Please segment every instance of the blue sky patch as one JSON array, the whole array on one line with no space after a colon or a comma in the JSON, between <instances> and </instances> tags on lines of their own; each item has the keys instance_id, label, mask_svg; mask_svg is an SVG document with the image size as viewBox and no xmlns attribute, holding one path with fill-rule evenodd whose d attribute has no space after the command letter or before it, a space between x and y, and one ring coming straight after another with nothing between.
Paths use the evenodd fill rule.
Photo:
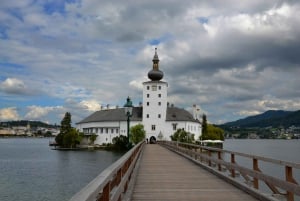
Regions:
<instances>
[{"instance_id":1,"label":"blue sky patch","mask_svg":"<svg viewBox=\"0 0 300 201\"><path fill-rule=\"evenodd\" d=\"M65 13L65 4L68 3L74 3L78 0L54 0L56 1L52 1L45 3L43 9L44 7L44 12L50 15L54 13L66 14Z\"/></svg>"},{"instance_id":2,"label":"blue sky patch","mask_svg":"<svg viewBox=\"0 0 300 201\"><path fill-rule=\"evenodd\" d=\"M153 39L149 41L149 44L152 45L157 45L161 42L160 41L159 39Z\"/></svg>"},{"instance_id":3,"label":"blue sky patch","mask_svg":"<svg viewBox=\"0 0 300 201\"><path fill-rule=\"evenodd\" d=\"M64 14L65 12L65 3L62 1L52 1L54 2L49 2L45 3L44 8L44 12L50 15L54 13L59 13Z\"/></svg>"},{"instance_id":4,"label":"blue sky patch","mask_svg":"<svg viewBox=\"0 0 300 201\"><path fill-rule=\"evenodd\" d=\"M200 22L202 24L207 24L209 20L207 17L199 17L197 18L198 22Z\"/></svg>"},{"instance_id":5,"label":"blue sky patch","mask_svg":"<svg viewBox=\"0 0 300 201\"><path fill-rule=\"evenodd\" d=\"M15 8L11 8L6 11L9 13L9 14L23 22L23 16L20 10L20 9Z\"/></svg>"},{"instance_id":6,"label":"blue sky patch","mask_svg":"<svg viewBox=\"0 0 300 201\"><path fill-rule=\"evenodd\" d=\"M1 26L0 24L0 39L8 39L8 36L6 32L6 27L5 26Z\"/></svg>"},{"instance_id":7,"label":"blue sky patch","mask_svg":"<svg viewBox=\"0 0 300 201\"><path fill-rule=\"evenodd\" d=\"M149 40L149 44L152 45L159 45L161 43L166 42L172 39L172 34L168 33L165 34L158 38L156 38Z\"/></svg>"}]
</instances>

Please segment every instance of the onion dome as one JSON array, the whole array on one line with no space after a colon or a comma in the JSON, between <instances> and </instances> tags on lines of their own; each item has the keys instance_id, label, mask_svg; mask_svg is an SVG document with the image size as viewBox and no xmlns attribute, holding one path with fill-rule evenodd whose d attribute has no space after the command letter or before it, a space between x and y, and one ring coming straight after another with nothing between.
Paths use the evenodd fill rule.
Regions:
<instances>
[{"instance_id":1,"label":"onion dome","mask_svg":"<svg viewBox=\"0 0 300 201\"><path fill-rule=\"evenodd\" d=\"M152 80L153 81L160 81L163 77L163 72L159 70L159 59L157 53L157 48L155 48L155 54L152 61L153 61L153 69L148 72L148 78Z\"/></svg>"}]
</instances>

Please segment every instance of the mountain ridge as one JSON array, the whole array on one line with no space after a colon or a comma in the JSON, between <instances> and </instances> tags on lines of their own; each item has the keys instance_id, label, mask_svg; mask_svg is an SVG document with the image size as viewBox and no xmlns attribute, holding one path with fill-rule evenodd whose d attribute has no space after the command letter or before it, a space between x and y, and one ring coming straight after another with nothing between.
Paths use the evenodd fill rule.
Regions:
<instances>
[{"instance_id":1,"label":"mountain ridge","mask_svg":"<svg viewBox=\"0 0 300 201\"><path fill-rule=\"evenodd\" d=\"M274 110L269 110L261 114L246 117L246 118L241 119L223 124L220 126L233 127L240 127L244 128L249 127L280 127L282 126L286 128L294 125L295 126L300 126L300 110L294 111Z\"/></svg>"}]
</instances>

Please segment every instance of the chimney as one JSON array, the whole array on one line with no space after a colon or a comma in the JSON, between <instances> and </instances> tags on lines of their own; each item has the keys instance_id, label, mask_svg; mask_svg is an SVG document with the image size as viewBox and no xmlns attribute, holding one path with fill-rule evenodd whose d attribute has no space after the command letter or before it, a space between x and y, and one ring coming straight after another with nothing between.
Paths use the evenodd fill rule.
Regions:
<instances>
[{"instance_id":1,"label":"chimney","mask_svg":"<svg viewBox=\"0 0 300 201\"><path fill-rule=\"evenodd\" d=\"M199 106L194 104L193 107L193 117L195 120L199 120L200 118L200 107Z\"/></svg>"}]
</instances>

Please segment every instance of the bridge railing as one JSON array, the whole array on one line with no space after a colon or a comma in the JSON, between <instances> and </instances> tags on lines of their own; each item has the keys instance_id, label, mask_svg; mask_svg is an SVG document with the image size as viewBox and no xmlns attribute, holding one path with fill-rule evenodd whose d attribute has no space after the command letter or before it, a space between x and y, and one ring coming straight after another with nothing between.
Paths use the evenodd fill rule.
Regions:
<instances>
[{"instance_id":1,"label":"bridge railing","mask_svg":"<svg viewBox=\"0 0 300 201\"><path fill-rule=\"evenodd\" d=\"M128 189L129 182L132 182L132 175L136 167L136 163L139 157L144 146L145 142L141 142L135 146L125 154L118 160L103 171L93 180L86 186L73 196L69 201L109 201L113 200L114 201L122 199L126 193Z\"/></svg>"},{"instance_id":2,"label":"bridge railing","mask_svg":"<svg viewBox=\"0 0 300 201\"><path fill-rule=\"evenodd\" d=\"M287 201L294 201L296 196L300 196L300 185L296 180L293 173L295 171L300 174L300 163L294 163L258 156L241 153L210 147L171 141L160 141L159 143L177 152L181 153L200 164L202 164L220 175L224 175L229 171L229 177L234 179L235 181L242 178L242 183L246 183L248 187L263 191L260 187L260 182L264 183L274 195L283 195ZM263 163L267 163L273 166L279 166L283 167L284 180L276 175L270 175L267 173L262 171L260 165ZM241 165L237 159L238 158L250 161L252 167ZM240 174L243 177L239 177Z\"/></svg>"}]
</instances>

